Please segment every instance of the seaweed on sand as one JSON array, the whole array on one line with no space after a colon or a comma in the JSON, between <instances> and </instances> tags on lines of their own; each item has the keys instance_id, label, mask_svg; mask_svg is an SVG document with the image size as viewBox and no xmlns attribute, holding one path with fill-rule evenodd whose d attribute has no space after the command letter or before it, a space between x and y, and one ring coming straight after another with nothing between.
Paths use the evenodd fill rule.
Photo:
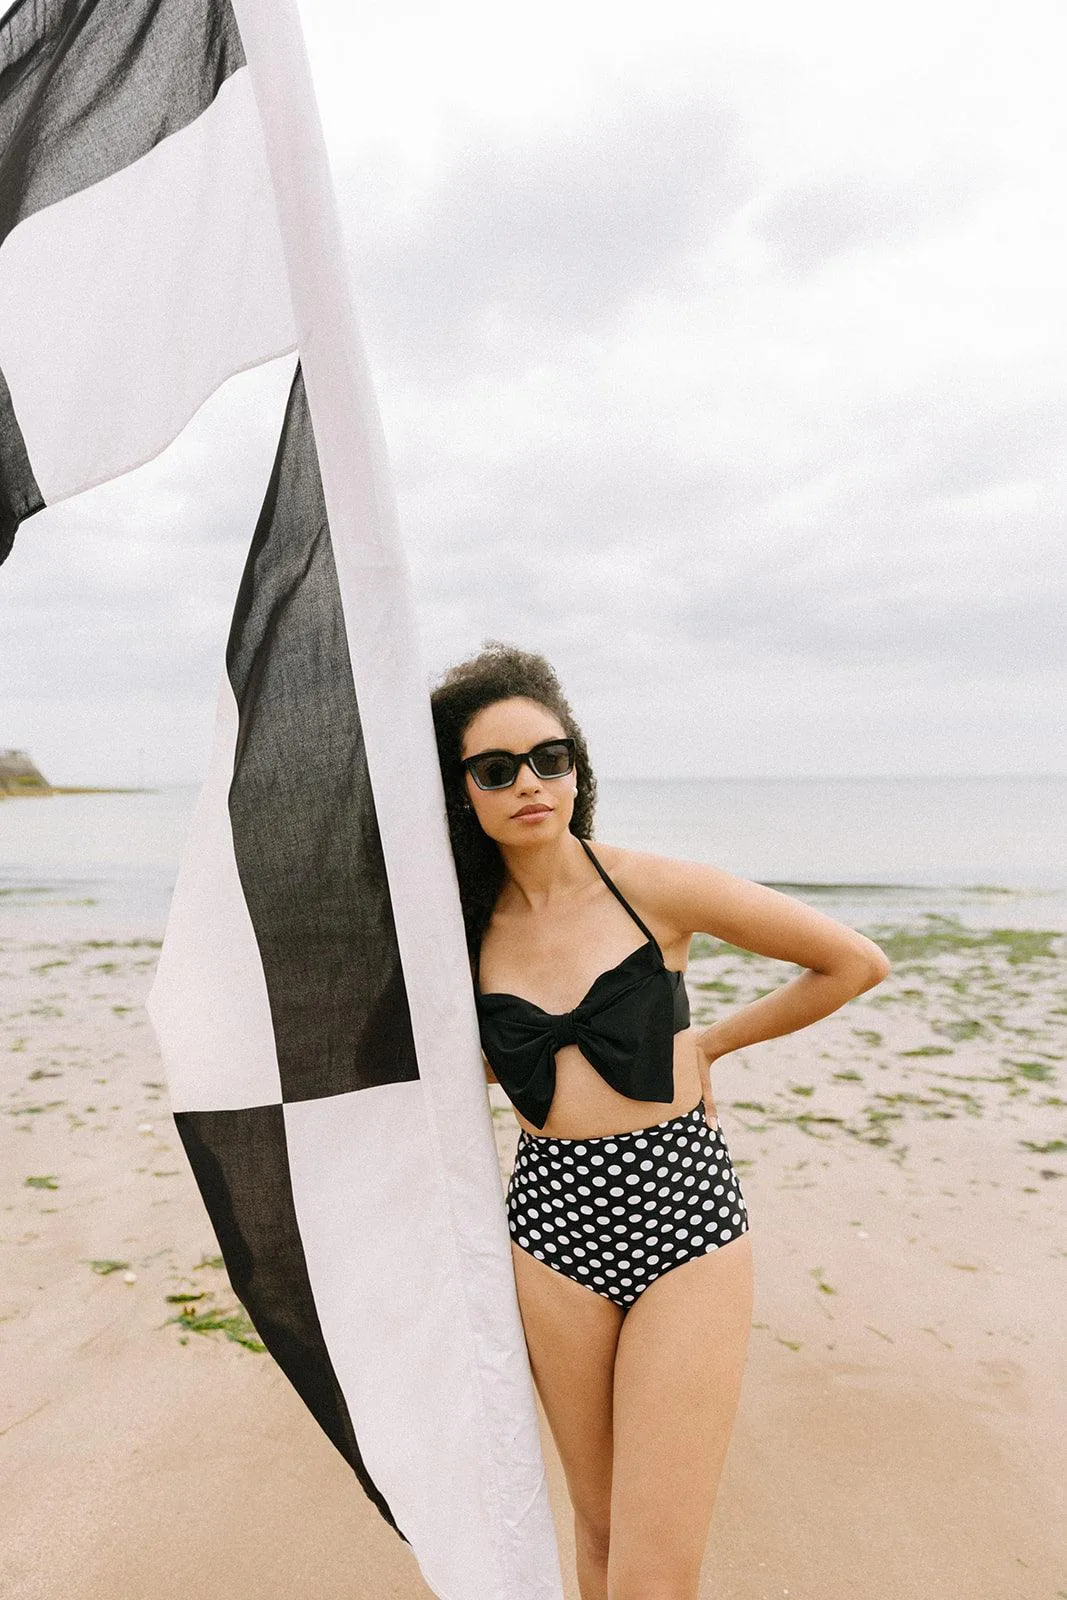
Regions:
<instances>
[{"instance_id":1,"label":"seaweed on sand","mask_svg":"<svg viewBox=\"0 0 1067 1600\"><path fill-rule=\"evenodd\" d=\"M223 1332L228 1339L257 1354L266 1352L266 1347L259 1338L252 1323L243 1307L239 1307L226 1311L216 1307L208 1307L200 1311L192 1305L184 1304L177 1314L166 1319L163 1326L176 1323L180 1325L183 1331L181 1342L185 1343L189 1333L206 1334L217 1331ZM175 1300L177 1296L168 1296L168 1300Z\"/></svg>"}]
</instances>

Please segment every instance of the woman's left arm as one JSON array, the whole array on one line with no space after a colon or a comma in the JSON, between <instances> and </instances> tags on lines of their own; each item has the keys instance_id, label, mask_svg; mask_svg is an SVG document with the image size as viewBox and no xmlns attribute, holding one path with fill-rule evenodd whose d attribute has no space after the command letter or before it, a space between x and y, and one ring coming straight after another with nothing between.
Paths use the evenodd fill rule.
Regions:
<instances>
[{"instance_id":1,"label":"woman's left arm","mask_svg":"<svg viewBox=\"0 0 1067 1600\"><path fill-rule=\"evenodd\" d=\"M707 1065L721 1056L751 1044L795 1031L829 1014L885 978L892 966L880 947L864 935L800 901L754 881L740 878L714 867L656 857L649 862L649 904L655 906L663 921L677 928L681 939L699 931L762 955L796 964L807 969L778 988L719 1020L695 1037Z\"/></svg>"}]
</instances>

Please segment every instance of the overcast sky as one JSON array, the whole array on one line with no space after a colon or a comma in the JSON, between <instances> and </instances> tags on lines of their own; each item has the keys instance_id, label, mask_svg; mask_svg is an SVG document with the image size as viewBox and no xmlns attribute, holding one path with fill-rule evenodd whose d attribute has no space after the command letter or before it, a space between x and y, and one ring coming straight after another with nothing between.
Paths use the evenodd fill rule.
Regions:
<instances>
[{"instance_id":1,"label":"overcast sky","mask_svg":"<svg viewBox=\"0 0 1067 1600\"><path fill-rule=\"evenodd\" d=\"M309 1L304 14L345 226L359 316L381 410L430 674L496 636L545 652L557 667L603 775L974 774L1067 771L1065 507L1067 503L1067 107L1062 0L904 0L889 7L749 0L743 5L543 0L534 11L458 0L448 6ZM157 462L27 521L0 576L0 744L27 748L54 782L199 781L204 772L230 610L275 449L292 357L226 384Z\"/></svg>"}]
</instances>

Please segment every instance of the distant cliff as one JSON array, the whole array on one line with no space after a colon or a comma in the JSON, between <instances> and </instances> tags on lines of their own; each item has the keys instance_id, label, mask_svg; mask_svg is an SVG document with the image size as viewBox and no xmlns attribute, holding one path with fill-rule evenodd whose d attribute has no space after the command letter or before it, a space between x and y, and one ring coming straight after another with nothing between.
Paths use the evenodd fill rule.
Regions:
<instances>
[{"instance_id":1,"label":"distant cliff","mask_svg":"<svg viewBox=\"0 0 1067 1600\"><path fill-rule=\"evenodd\" d=\"M24 750L10 749L0 749L0 796L25 795L52 795L55 791Z\"/></svg>"},{"instance_id":2,"label":"distant cliff","mask_svg":"<svg viewBox=\"0 0 1067 1600\"><path fill-rule=\"evenodd\" d=\"M65 785L53 785L48 782L25 751L9 748L0 750L0 800L13 797L31 797L73 794L151 793L158 791L147 787Z\"/></svg>"}]
</instances>

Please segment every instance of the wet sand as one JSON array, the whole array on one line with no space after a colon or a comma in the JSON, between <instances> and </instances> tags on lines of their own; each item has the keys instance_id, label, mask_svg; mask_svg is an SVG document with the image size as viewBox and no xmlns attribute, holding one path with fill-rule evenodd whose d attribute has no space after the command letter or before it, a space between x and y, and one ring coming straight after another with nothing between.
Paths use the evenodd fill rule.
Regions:
<instances>
[{"instance_id":1,"label":"wet sand","mask_svg":"<svg viewBox=\"0 0 1067 1600\"><path fill-rule=\"evenodd\" d=\"M701 1600L956 1600L1064 1600L1067 1590L1065 1477L1067 1100L1063 1099L1067 1005L1062 936L974 933L930 917L912 932L868 929L895 962L886 982L810 1029L724 1057L713 1071L717 1108L748 1202L756 1266L756 1298L747 1374L704 1567ZM158 953L155 941L7 941L0 943L0 1482L0 1591L7 1600L178 1600L199 1586L263 1600L411 1600L428 1595L409 1552L365 1500L354 1478L257 1341L231 1290L172 1120L153 1032L141 1008ZM709 1019L784 981L794 969L701 940L688 975L696 1020ZM575 1597L566 1493L548 1432L544 1439L569 1595ZM504 1178L518 1130L500 1091L490 1091Z\"/></svg>"}]
</instances>

